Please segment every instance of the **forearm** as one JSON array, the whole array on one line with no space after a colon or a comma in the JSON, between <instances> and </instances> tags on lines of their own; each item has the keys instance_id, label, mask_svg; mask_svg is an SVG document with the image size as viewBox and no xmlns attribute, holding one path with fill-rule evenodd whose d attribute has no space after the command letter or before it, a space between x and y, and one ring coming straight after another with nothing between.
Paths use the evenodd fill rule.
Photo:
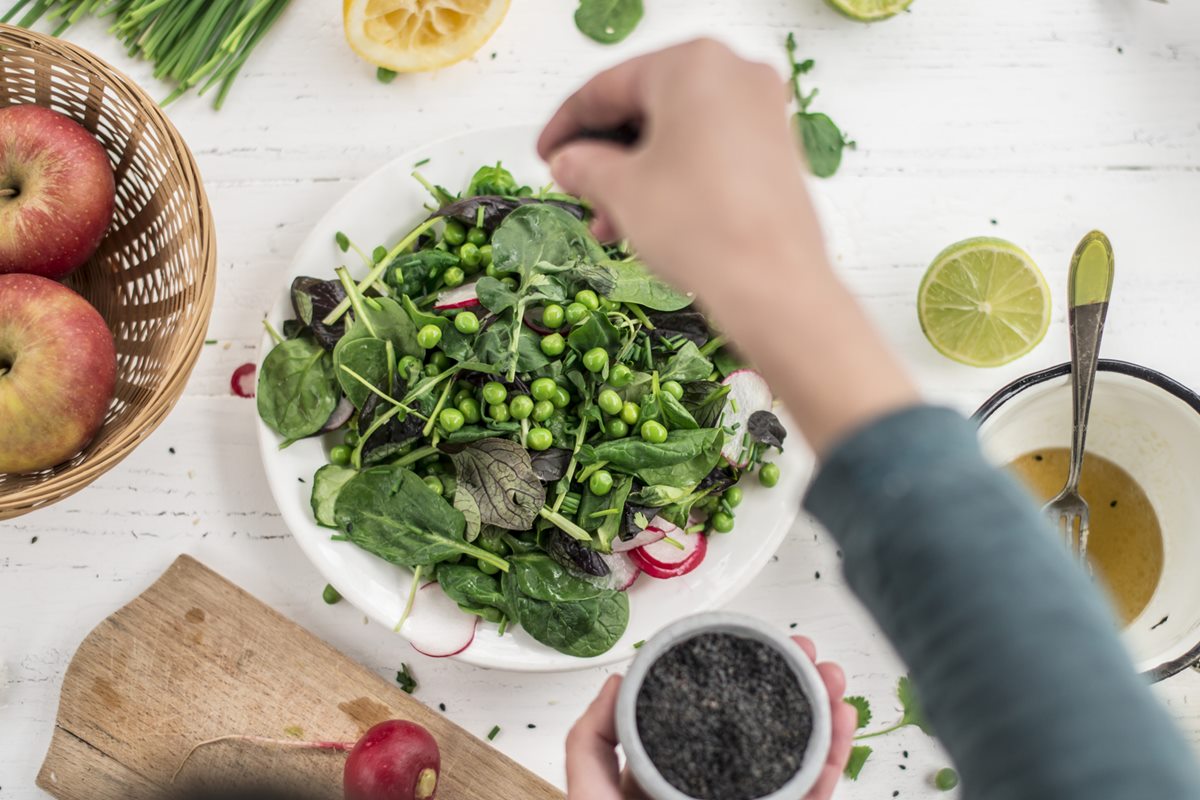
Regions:
<instances>
[{"instance_id":1,"label":"forearm","mask_svg":"<svg viewBox=\"0 0 1200 800\"><path fill-rule=\"evenodd\" d=\"M1200 798L1200 782L1191 751L1133 670L1114 633L1114 623L1098 593L1072 564L1024 492L1013 481L984 462L970 424L948 411L917 407L878 421L835 447L812 488L806 504L840 542L849 581L905 659L934 726L961 771L969 797L991 800L1131 800Z\"/></svg>"}]
</instances>

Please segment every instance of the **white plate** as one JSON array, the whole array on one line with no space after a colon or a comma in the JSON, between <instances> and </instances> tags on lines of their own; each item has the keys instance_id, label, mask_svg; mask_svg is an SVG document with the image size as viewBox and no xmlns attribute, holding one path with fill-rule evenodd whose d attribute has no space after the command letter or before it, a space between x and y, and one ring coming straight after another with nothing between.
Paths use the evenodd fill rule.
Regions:
<instances>
[{"instance_id":1,"label":"white plate","mask_svg":"<svg viewBox=\"0 0 1200 800\"><path fill-rule=\"evenodd\" d=\"M630 624L624 636L610 651L593 659L580 659L558 653L517 630L498 637L495 625L480 623L473 645L455 658L477 666L529 672L564 671L620 662L635 655L634 645L681 617L720 606L751 582L776 551L798 514L801 496L812 466L801 438L793 432L787 452L778 460L783 476L778 486L768 491L752 479L745 482L745 500L738 510L736 531L712 537L705 562L688 576L661 582L642 575L630 591ZM344 263L360 279L366 270L353 253L343 254L335 245L335 232L342 231L369 253L378 244L393 244L426 216L427 192L410 176L416 163L429 159L420 169L427 179L456 191L465 187L477 166L502 161L520 181L535 186L549 181L547 170L534 151L537 130L529 125L470 132L423 147L398 157L353 188L317 224L295 256L288 274L279 281L278 298L269 319L278 328L292 313L287 289L297 275L332 278L336 267ZM314 471L327 462L327 447L336 442L313 438L279 451L280 437L259 420L260 449L271 490L286 523L310 560L349 602L390 631L400 616L410 583L410 573L347 543L330 541L331 531L316 525L309 505ZM272 344L264 335L258 364Z\"/></svg>"}]
</instances>

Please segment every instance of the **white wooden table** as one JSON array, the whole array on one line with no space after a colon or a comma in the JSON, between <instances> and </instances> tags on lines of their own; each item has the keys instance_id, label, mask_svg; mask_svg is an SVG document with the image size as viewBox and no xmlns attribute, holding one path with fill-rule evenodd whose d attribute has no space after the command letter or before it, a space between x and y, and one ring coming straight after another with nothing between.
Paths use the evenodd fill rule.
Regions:
<instances>
[{"instance_id":1,"label":"white wooden table","mask_svg":"<svg viewBox=\"0 0 1200 800\"><path fill-rule=\"evenodd\" d=\"M63 670L75 646L95 623L145 588L179 553L191 553L384 676L408 661L420 682L418 696L478 734L502 725L496 746L560 785L564 733L604 678L596 671L542 677L490 672L423 657L345 604L330 608L319 598L324 582L290 538L263 479L254 436L254 406L230 394L229 374L256 354L261 318L279 291L280 276L309 227L354 183L403 150L454 132L508 122L543 120L567 92L600 67L658 45L699 34L720 36L747 54L783 65L783 36L793 29L817 67L808 82L822 90L818 103L860 143L835 179L816 185L838 266L934 397L967 410L1016 375L1065 359L1065 314L1058 296L1053 331L1034 354L1003 370L978 371L948 363L926 345L916 321L914 297L923 269L943 246L970 235L1010 237L1038 258L1054 287L1063 286L1069 255L1080 235L1096 226L1110 233L1118 252L1119 274L1105 354L1144 363L1200 386L1197 227L1200 222L1200 12L1186 0L1165 7L1146 0L917 0L910 15L869 27L843 20L817 0L649 0L644 24L620 47L595 46L575 31L568 0L515 0L506 23L475 59L439 74L403 77L386 87L344 45L337 2L298 0L250 63L223 113L193 97L169 110L198 157L218 223L220 275L208 346L174 415L132 456L86 492L0 528L0 728L0 800L41 796L32 781L49 740ZM848 669L852 690L873 698L878 720L890 716L891 687L902 668L843 587L834 550L803 520L755 585L732 605L784 626L794 623ZM910 729L882 740L859 782L842 788L845 798L934 797L929 775L947 760L924 734ZM1194 741L1200 741L1200 674L1187 673L1156 689ZM162 95L144 65L131 63L94 23L69 35Z\"/></svg>"}]
</instances>

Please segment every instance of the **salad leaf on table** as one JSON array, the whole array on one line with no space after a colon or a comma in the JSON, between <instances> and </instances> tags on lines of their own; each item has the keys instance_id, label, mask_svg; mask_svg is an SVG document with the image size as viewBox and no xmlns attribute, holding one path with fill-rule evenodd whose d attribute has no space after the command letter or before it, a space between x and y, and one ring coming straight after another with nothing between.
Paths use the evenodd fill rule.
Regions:
<instances>
[{"instance_id":1,"label":"salad leaf on table","mask_svg":"<svg viewBox=\"0 0 1200 800\"><path fill-rule=\"evenodd\" d=\"M794 34L789 33L785 44L791 70L791 85L799 110L794 116L794 123L808 158L809 165L816 177L827 178L833 176L841 165L844 149L856 147L856 143L847 139L838 126L826 114L810 112L809 109L818 94L818 89L805 95L800 86L800 77L810 72L815 65L813 60L797 61L797 44Z\"/></svg>"},{"instance_id":2,"label":"salad leaf on table","mask_svg":"<svg viewBox=\"0 0 1200 800\"><path fill-rule=\"evenodd\" d=\"M604 44L613 44L622 41L636 28L644 13L642 0L580 0L579 7L575 14L575 22L580 31L597 42Z\"/></svg>"}]
</instances>

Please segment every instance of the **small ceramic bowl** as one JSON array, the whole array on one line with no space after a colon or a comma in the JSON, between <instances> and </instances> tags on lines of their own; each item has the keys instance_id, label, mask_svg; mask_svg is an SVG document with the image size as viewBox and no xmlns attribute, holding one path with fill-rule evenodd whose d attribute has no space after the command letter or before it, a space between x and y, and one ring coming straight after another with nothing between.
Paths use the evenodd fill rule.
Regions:
<instances>
[{"instance_id":1,"label":"small ceramic bowl","mask_svg":"<svg viewBox=\"0 0 1200 800\"><path fill-rule=\"evenodd\" d=\"M794 641L754 618L725 612L712 612L684 618L663 629L640 649L623 681L617 703L616 717L618 736L624 750L631 776L646 795L653 800L696 800L668 783L648 756L639 736L636 718L636 701L646 675L655 661L675 645L703 634L723 633L755 640L773 648L786 659L812 708L813 727L800 770L782 787L760 800L801 800L814 785L828 756L831 738L831 710L827 690L813 663Z\"/></svg>"},{"instance_id":2,"label":"small ceramic bowl","mask_svg":"<svg viewBox=\"0 0 1200 800\"><path fill-rule=\"evenodd\" d=\"M1195 572L1200 556L1200 395L1166 376L1143 366L1119 361L1100 360L1088 430L1087 449L1124 467L1145 491L1157 513L1164 537L1164 566L1160 584L1143 612L1121 634L1139 669L1153 682L1169 677L1200 661L1200 583ZM1000 390L975 413L984 452L998 465L1006 465L1019 456L1040 448L1069 447L1073 421L1069 363L1023 377Z\"/></svg>"}]
</instances>

